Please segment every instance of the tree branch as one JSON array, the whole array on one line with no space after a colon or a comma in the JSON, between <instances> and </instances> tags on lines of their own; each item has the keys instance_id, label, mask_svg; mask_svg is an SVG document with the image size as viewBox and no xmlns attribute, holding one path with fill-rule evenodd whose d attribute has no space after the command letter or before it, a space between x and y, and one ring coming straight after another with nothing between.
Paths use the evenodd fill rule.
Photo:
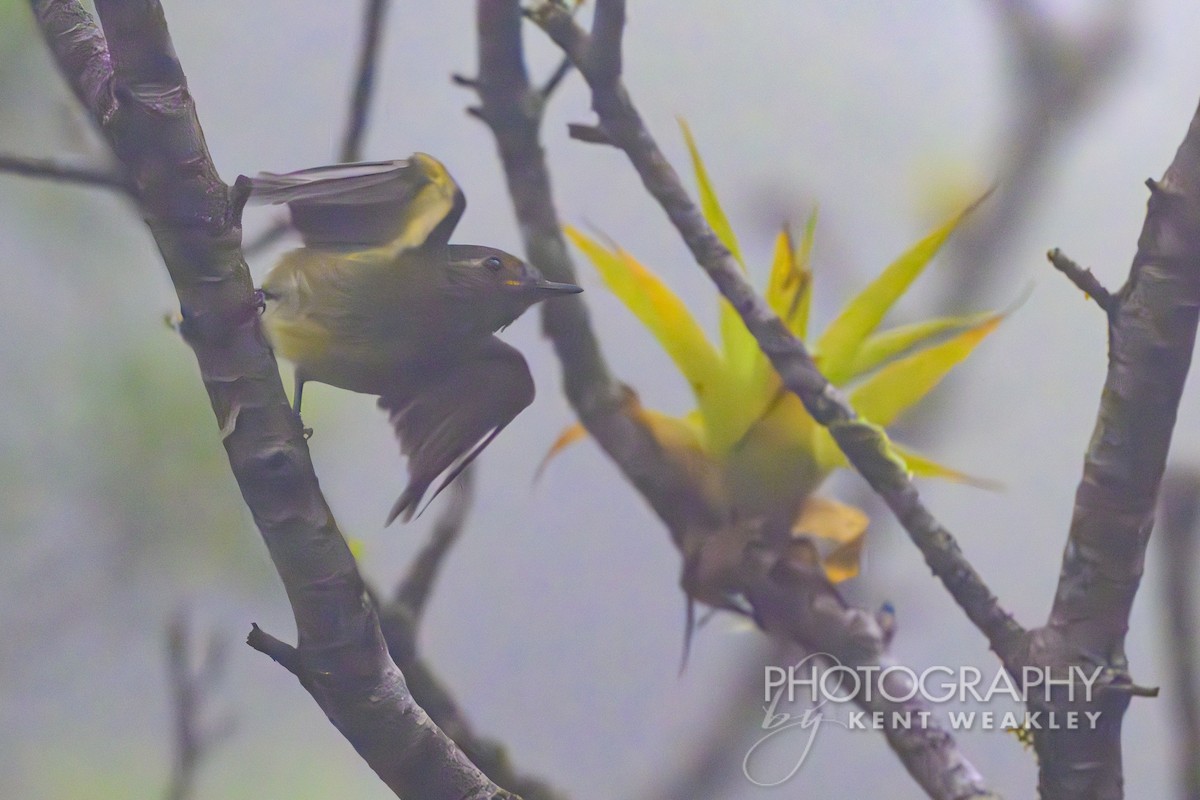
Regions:
<instances>
[{"instance_id":1,"label":"tree branch","mask_svg":"<svg viewBox=\"0 0 1200 800\"><path fill-rule=\"evenodd\" d=\"M173 50L161 6L152 0L96 0L104 35L74 0L33 0L34 13L60 68L135 183L144 215L176 288L182 313L181 332L195 352L235 477L287 591L299 633L294 668L325 713L392 790L404 797L477 798L507 795L479 772L414 702L389 655L353 559L320 492L300 426L287 401L274 360L260 329L251 280L240 251L240 207L213 167L181 66Z\"/></svg>"},{"instance_id":2,"label":"tree branch","mask_svg":"<svg viewBox=\"0 0 1200 800\"><path fill-rule=\"evenodd\" d=\"M474 469L469 465L454 482L447 505L435 523L428 542L415 558L405 578L397 587L392 602L408 609L417 624L422 619L425 606L444 559L461 535L472 501L474 490Z\"/></svg>"},{"instance_id":3,"label":"tree branch","mask_svg":"<svg viewBox=\"0 0 1200 800\"><path fill-rule=\"evenodd\" d=\"M460 537L473 494L471 480L474 468L469 466L456 480L452 500L443 510L426 545L413 561L389 602L380 605L379 611L381 628L391 654L405 676L407 686L418 703L439 726L489 778L517 793L526 800L563 800L563 796L542 780L517 772L500 742L477 733L451 693L419 653L418 634L426 603L441 563Z\"/></svg>"},{"instance_id":4,"label":"tree branch","mask_svg":"<svg viewBox=\"0 0 1200 800\"><path fill-rule=\"evenodd\" d=\"M736 310L790 391L797 395L813 418L827 427L851 463L885 501L920 550L933 571L1002 658L1013 651L1025 632L1002 607L961 551L953 537L926 508L902 464L889 456L889 446L881 430L858 418L845 397L822 376L805 347L748 284L733 259L706 222L644 124L620 80L620 25L625 13L622 0L596 0L596 19L604 21L589 37L558 4L543 1L532 10L532 18L570 56L592 89L592 106L609 141L625 151L650 194L658 201L697 261Z\"/></svg>"},{"instance_id":5,"label":"tree branch","mask_svg":"<svg viewBox=\"0 0 1200 800\"><path fill-rule=\"evenodd\" d=\"M0 171L29 177L94 186L107 189L114 189L131 196L133 195L133 186L126 176L115 170L107 168L76 165L55 159L37 158L0 154Z\"/></svg>"},{"instance_id":6,"label":"tree branch","mask_svg":"<svg viewBox=\"0 0 1200 800\"><path fill-rule=\"evenodd\" d=\"M366 0L359 56L351 97L351 101L341 147L337 157L339 162L351 162L360 160L362 156L362 142L365 136L374 87L383 28L390 0ZM243 251L246 256L254 256L281 240L291 229L286 215L274 222L251 241L244 244Z\"/></svg>"},{"instance_id":7,"label":"tree branch","mask_svg":"<svg viewBox=\"0 0 1200 800\"><path fill-rule=\"evenodd\" d=\"M1129 277L1109 318L1109 363L1094 434L1087 451L1054 602L1046 625L1031 633L1025 662L1039 665L1103 668L1101 688L1132 686L1124 645L1131 607L1141 579L1158 490L1193 349L1200 302L1200 170L1200 108L1161 182L1150 181L1151 197ZM1124 792L1120 734L1123 715L1132 692L1103 690L1098 697L1069 707L1101 711L1102 723L1093 730L1046 731L1035 738L1041 766L1039 789L1045 798L1120 798ZM1049 707L1065 707L1060 696Z\"/></svg>"},{"instance_id":8,"label":"tree branch","mask_svg":"<svg viewBox=\"0 0 1200 800\"><path fill-rule=\"evenodd\" d=\"M340 162L353 162L361 159L362 142L365 132L375 79L380 43L389 0L366 0L359 58L349 114L342 145L338 158Z\"/></svg>"},{"instance_id":9,"label":"tree branch","mask_svg":"<svg viewBox=\"0 0 1200 800\"><path fill-rule=\"evenodd\" d=\"M640 405L634 391L611 376L581 297L572 295L541 306L542 330L552 341L562 367L564 392L581 422L647 500L677 538L681 530L714 529L722 524L721 514L694 486L681 466L672 462L639 415ZM575 274L554 206L549 174L538 138L544 97L529 86L520 39L521 10L516 0L477 0L480 65L479 78L470 82L482 101L477 115L493 130L524 241L526 256L549 280L573 282Z\"/></svg>"},{"instance_id":10,"label":"tree branch","mask_svg":"<svg viewBox=\"0 0 1200 800\"><path fill-rule=\"evenodd\" d=\"M744 541L732 520L725 519L691 483L681 466L672 462L640 420L636 397L611 377L593 333L581 297L543 306L543 331L552 339L562 365L566 395L586 428L661 517L687 559L694 555L702 561L707 548L722 549L726 543ZM574 274L552 200L549 176L538 136L543 105L526 75L520 32L521 12L517 0L477 0L480 63L478 80L465 82L477 91L482 102L477 115L491 127L496 139L529 260L553 280L572 280ZM851 668L893 664L886 652L888 638L869 614L848 608L820 570L796 571L748 547L733 556L738 563L717 581L729 594L750 598L760 626L785 638L829 653ZM888 741L917 781L936 798L988 797L981 776L961 754L949 734L934 723L924 730L888 728ZM620 12L598 4L595 17L603 36L617 39L600 48L596 70L605 75L619 68ZM586 39L564 9L563 48L578 66L585 57ZM915 702L903 705L906 711L920 710ZM685 589L691 593L685 568ZM699 541L699 552L689 551Z\"/></svg>"},{"instance_id":11,"label":"tree branch","mask_svg":"<svg viewBox=\"0 0 1200 800\"><path fill-rule=\"evenodd\" d=\"M224 640L213 635L206 640L202 657L198 664L193 663L191 637L186 611L180 607L172 616L167 628L168 681L171 691L174 720L175 758L170 782L166 794L167 800L184 800L193 794L196 774L200 763L218 742L228 736L232 729L232 721L229 717L210 724L204 722L204 708L211 692L224 671L227 653Z\"/></svg>"}]
</instances>

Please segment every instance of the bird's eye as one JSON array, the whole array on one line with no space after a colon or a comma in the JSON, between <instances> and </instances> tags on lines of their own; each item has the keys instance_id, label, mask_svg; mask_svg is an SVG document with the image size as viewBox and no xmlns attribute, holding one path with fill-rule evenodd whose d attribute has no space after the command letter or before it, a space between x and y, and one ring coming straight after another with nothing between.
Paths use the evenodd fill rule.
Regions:
<instances>
[{"instance_id":1,"label":"bird's eye","mask_svg":"<svg viewBox=\"0 0 1200 800\"><path fill-rule=\"evenodd\" d=\"M502 266L502 262L500 258L495 256L490 256L484 260L483 265L495 273L500 270Z\"/></svg>"}]
</instances>

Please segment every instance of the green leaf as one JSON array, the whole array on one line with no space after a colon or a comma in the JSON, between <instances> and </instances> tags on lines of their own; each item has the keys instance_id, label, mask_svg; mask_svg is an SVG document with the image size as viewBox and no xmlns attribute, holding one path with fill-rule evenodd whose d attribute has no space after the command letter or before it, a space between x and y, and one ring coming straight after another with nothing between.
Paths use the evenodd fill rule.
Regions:
<instances>
[{"instance_id":1,"label":"green leaf","mask_svg":"<svg viewBox=\"0 0 1200 800\"><path fill-rule=\"evenodd\" d=\"M988 195L951 217L938 228L914 245L891 264L870 284L847 304L823 334L815 349L820 356L820 365L827 378L836 385L844 383L851 375L850 368L862 343L877 327L891 307L921 273L963 218Z\"/></svg>"},{"instance_id":2,"label":"green leaf","mask_svg":"<svg viewBox=\"0 0 1200 800\"><path fill-rule=\"evenodd\" d=\"M685 120L680 117L678 121L690 155L699 193L702 213L711 228L721 242L730 252L744 274L747 270L736 236L713 187L693 136ZM754 354L758 349L756 342L733 307L723 298L719 298L719 326L724 356L733 377L740 382L747 380L753 371Z\"/></svg>"},{"instance_id":3,"label":"green leaf","mask_svg":"<svg viewBox=\"0 0 1200 800\"><path fill-rule=\"evenodd\" d=\"M799 245L794 254L796 268L804 278L803 283L798 292L798 299L793 305L793 309L785 319L792 332L806 342L809 336L807 331L812 297L812 279L811 254L815 237L815 230L817 222L817 209L814 208L808 219Z\"/></svg>"},{"instance_id":4,"label":"green leaf","mask_svg":"<svg viewBox=\"0 0 1200 800\"><path fill-rule=\"evenodd\" d=\"M803 340L806 335L807 318L810 304L812 275L807 268L808 254L811 248L815 216L811 216L799 248L795 247L789 230L786 226L777 237L766 294L767 303L783 320L792 333Z\"/></svg>"},{"instance_id":5,"label":"green leaf","mask_svg":"<svg viewBox=\"0 0 1200 800\"><path fill-rule=\"evenodd\" d=\"M894 361L881 369L858 386L850 394L851 404L861 417L873 423L886 426L918 402L935 387L951 368L963 360L1003 320L1003 315L993 314L984 321L941 343Z\"/></svg>"},{"instance_id":6,"label":"green leaf","mask_svg":"<svg viewBox=\"0 0 1200 800\"><path fill-rule=\"evenodd\" d=\"M567 225L564 230L567 237L588 256L609 288L652 333L688 381L707 424L720 427L722 410L731 405L726 396L731 392L724 364L683 302L656 276L624 250L608 248L574 228Z\"/></svg>"},{"instance_id":7,"label":"green leaf","mask_svg":"<svg viewBox=\"0 0 1200 800\"><path fill-rule=\"evenodd\" d=\"M847 370L851 379L867 373L886 362L917 348L928 345L940 337L982 324L996 315L992 311L964 316L940 318L900 326L870 336L861 345Z\"/></svg>"},{"instance_id":8,"label":"green leaf","mask_svg":"<svg viewBox=\"0 0 1200 800\"><path fill-rule=\"evenodd\" d=\"M900 446L893 443L893 449L903 458L913 476L937 478L963 483L990 490L999 490L1003 487L998 481L972 476L944 465L914 451Z\"/></svg>"},{"instance_id":9,"label":"green leaf","mask_svg":"<svg viewBox=\"0 0 1200 800\"><path fill-rule=\"evenodd\" d=\"M715 193L687 122L682 117L678 121L690 155L699 191L702 212L709 225L722 243L731 253L745 273L746 268L742 258L736 237Z\"/></svg>"}]
</instances>

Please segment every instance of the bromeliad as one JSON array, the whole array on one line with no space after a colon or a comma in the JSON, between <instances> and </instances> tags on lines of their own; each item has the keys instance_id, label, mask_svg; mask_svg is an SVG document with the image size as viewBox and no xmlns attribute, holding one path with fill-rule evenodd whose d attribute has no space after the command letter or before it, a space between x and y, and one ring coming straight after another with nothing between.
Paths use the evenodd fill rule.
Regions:
<instances>
[{"instance_id":1,"label":"bromeliad","mask_svg":"<svg viewBox=\"0 0 1200 800\"><path fill-rule=\"evenodd\" d=\"M654 335L690 385L698 408L679 418L633 405L668 455L685 465L714 505L726 509L730 518L763 530L783 530L813 539L823 551L821 561L829 578L839 582L857 574L867 519L860 510L813 494L829 473L847 462L827 430L812 419L797 397L783 387L779 377L730 304L720 300L720 348L714 347L682 301L653 273L623 249L567 227L566 234L594 265L606 285ZM857 413L875 425L887 426L922 399L999 324L1004 314L992 313L934 319L878 331L881 321L975 204L971 204L907 250L846 305L811 347L818 366L835 386L844 387ZM814 213L797 243L786 228L777 237L766 293L766 301L795 335L806 342L812 282L809 262L815 227ZM703 213L719 238L745 272L739 245L714 191L687 125L681 122L697 180ZM892 447L914 475L985 484L898 445ZM586 434L577 424L563 433L548 453L547 460Z\"/></svg>"}]
</instances>

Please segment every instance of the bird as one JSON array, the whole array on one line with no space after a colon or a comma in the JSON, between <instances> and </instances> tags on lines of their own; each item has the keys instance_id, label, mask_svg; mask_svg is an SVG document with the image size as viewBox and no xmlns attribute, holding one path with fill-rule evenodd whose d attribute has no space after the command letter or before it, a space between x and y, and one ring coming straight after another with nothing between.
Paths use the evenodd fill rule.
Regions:
<instances>
[{"instance_id":1,"label":"bird","mask_svg":"<svg viewBox=\"0 0 1200 800\"><path fill-rule=\"evenodd\" d=\"M340 164L238 179L250 203L285 204L304 245L284 254L262 281L263 327L274 351L295 365L293 410L300 415L304 383L312 381L378 397L378 406L386 411L408 465L408 482L384 524L411 519L434 480L445 474L430 502L534 399L535 387L524 356L495 335L538 301L582 291L577 285L547 281L536 268L502 249L448 242L466 207L465 196L444 165L428 153L416 153L407 159Z\"/></svg>"}]
</instances>

